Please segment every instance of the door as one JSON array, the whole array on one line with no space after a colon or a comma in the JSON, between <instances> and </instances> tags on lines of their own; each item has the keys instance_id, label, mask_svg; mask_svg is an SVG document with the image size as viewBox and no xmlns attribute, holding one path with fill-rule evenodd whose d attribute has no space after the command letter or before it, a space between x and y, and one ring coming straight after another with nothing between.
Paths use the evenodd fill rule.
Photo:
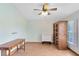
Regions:
<instances>
[{"instance_id":1,"label":"door","mask_svg":"<svg viewBox=\"0 0 79 59\"><path fill-rule=\"evenodd\" d=\"M59 25L59 44L62 49L66 49L67 47L67 22L61 22Z\"/></svg>"}]
</instances>

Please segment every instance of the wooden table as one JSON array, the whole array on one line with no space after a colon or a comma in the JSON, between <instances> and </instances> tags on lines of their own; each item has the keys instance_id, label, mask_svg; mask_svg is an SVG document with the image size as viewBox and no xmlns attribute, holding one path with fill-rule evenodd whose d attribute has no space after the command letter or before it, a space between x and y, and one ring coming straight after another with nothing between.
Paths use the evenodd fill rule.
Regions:
<instances>
[{"instance_id":1,"label":"wooden table","mask_svg":"<svg viewBox=\"0 0 79 59\"><path fill-rule=\"evenodd\" d=\"M11 54L11 49L14 49L12 48L17 47L17 51L21 48L23 48L25 52L25 39L17 39L12 41L11 41L4 44L0 45L1 55L4 56L10 56L11 55L10 52ZM8 55L7 52L6 51L8 51Z\"/></svg>"}]
</instances>

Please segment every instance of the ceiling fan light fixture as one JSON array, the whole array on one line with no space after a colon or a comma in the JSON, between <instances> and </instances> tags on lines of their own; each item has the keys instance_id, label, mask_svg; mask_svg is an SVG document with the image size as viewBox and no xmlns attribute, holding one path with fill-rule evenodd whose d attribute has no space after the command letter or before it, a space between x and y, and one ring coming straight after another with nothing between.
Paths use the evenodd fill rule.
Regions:
<instances>
[{"instance_id":1,"label":"ceiling fan light fixture","mask_svg":"<svg viewBox=\"0 0 79 59\"><path fill-rule=\"evenodd\" d=\"M45 16L49 14L48 13L47 11L42 11L41 15Z\"/></svg>"},{"instance_id":2,"label":"ceiling fan light fixture","mask_svg":"<svg viewBox=\"0 0 79 59\"><path fill-rule=\"evenodd\" d=\"M41 11L43 11L38 14L39 15L44 15L42 16L50 15L49 11L57 11L57 8L50 8L49 10L48 3L44 3L41 9L35 9L33 10Z\"/></svg>"}]
</instances>

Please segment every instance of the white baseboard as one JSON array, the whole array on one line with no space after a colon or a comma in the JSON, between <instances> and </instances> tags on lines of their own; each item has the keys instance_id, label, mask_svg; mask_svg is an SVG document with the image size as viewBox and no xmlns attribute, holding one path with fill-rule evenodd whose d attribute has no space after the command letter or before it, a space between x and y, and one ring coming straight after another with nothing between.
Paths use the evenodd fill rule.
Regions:
<instances>
[{"instance_id":1,"label":"white baseboard","mask_svg":"<svg viewBox=\"0 0 79 59\"><path fill-rule=\"evenodd\" d=\"M26 42L43 42L41 41L27 41L26 39Z\"/></svg>"}]
</instances>

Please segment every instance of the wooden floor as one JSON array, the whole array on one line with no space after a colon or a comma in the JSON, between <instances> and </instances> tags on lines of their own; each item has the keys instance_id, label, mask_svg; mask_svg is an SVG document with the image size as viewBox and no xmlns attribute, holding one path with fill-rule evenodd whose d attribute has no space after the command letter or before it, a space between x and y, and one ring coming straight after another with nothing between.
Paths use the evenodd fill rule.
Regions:
<instances>
[{"instance_id":1,"label":"wooden floor","mask_svg":"<svg viewBox=\"0 0 79 59\"><path fill-rule=\"evenodd\" d=\"M34 43L26 43L26 51L24 53L24 50L20 50L11 56L75 56L77 55L70 50L59 50L52 44L48 44Z\"/></svg>"}]
</instances>

